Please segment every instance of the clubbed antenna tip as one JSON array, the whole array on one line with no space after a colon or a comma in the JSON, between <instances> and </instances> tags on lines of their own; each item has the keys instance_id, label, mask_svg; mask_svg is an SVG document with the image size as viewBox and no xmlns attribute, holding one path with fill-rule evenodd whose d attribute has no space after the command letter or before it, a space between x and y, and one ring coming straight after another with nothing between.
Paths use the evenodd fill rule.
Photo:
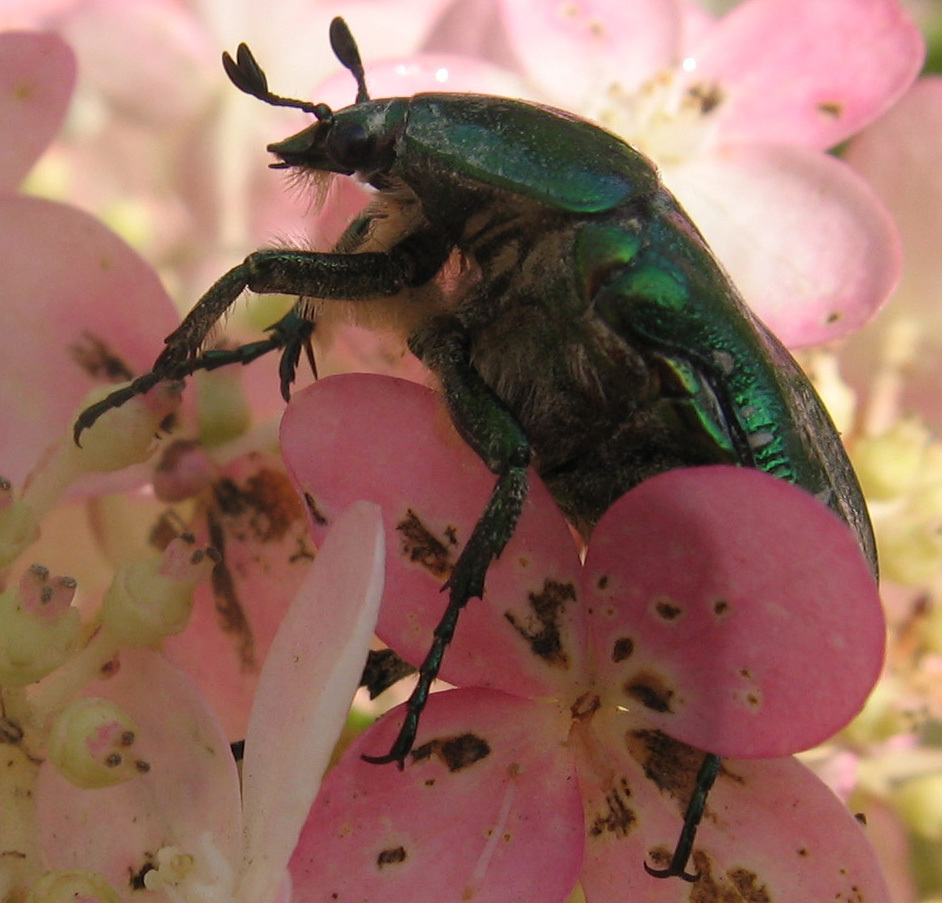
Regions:
<instances>
[{"instance_id":1,"label":"clubbed antenna tip","mask_svg":"<svg viewBox=\"0 0 942 903\"><path fill-rule=\"evenodd\" d=\"M365 74L357 44L347 24L343 18L338 16L333 19L330 25L329 32L330 43L334 53L343 66L354 76L357 84L357 92L356 103L361 103L369 100L369 95L365 81Z\"/></svg>"}]
</instances>

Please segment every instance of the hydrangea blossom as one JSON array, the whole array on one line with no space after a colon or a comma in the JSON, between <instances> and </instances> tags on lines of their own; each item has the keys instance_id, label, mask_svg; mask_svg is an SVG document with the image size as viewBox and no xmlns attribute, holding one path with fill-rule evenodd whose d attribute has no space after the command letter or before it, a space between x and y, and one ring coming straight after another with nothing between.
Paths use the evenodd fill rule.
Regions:
<instances>
[{"instance_id":1,"label":"hydrangea blossom","mask_svg":"<svg viewBox=\"0 0 942 903\"><path fill-rule=\"evenodd\" d=\"M885 626L874 582L849 530L810 495L756 471L718 467L671 471L644 482L614 505L594 531L583 566L563 518L535 476L518 529L488 576L484 597L469 604L441 673L461 688L432 696L404 772L360 761L360 755L386 753L402 720L396 710L363 735L326 779L291 864L299 899L346 898L397 900L456 893L479 900L505 900L509 889L527 899L564 900L579 877L588 899L678 899L690 892L682 882L656 881L642 867L667 865L704 750L730 757L710 798L693 857L702 892L761 894L780 900L853 895L883 899L882 879L859 825L816 778L783 756L825 739L855 714L880 670ZM412 661L423 656L444 605L440 587L487 499L494 477L458 437L432 392L383 377L349 376L324 380L293 399L283 422L281 446L319 534L351 500L364 494L383 506L388 536L387 590L378 627L379 636Z\"/></svg>"},{"instance_id":2,"label":"hydrangea blossom","mask_svg":"<svg viewBox=\"0 0 942 903\"><path fill-rule=\"evenodd\" d=\"M99 707L104 700L116 704L134 726L133 750L142 772L106 788L68 780L53 760L26 762L33 772L39 852L29 857L34 879L37 865L51 870L51 876L85 880L78 890L84 900L133 901L146 889L153 900L263 903L291 897L285 868L344 721L374 629L383 583L383 540L379 511L363 503L353 507L339 520L284 618L262 673L247 732L241 782L223 730L194 685L153 649L123 649L120 668L86 687L86 699ZM49 890L36 901L63 899ZM6 886L7 893L22 892L16 883Z\"/></svg>"},{"instance_id":3,"label":"hydrangea blossom","mask_svg":"<svg viewBox=\"0 0 942 903\"><path fill-rule=\"evenodd\" d=\"M595 119L649 155L761 319L789 346L822 342L852 331L871 316L897 281L900 248L892 224L869 187L846 166L823 152L847 139L897 100L916 77L923 58L923 39L896 0L747 0L715 22L690 5L672 0L642 0L625 5L602 0L552 5L532 0L498 0L500 28L484 25L492 5L455 3L428 42L437 49L468 50L521 71L538 98Z\"/></svg>"},{"instance_id":4,"label":"hydrangea blossom","mask_svg":"<svg viewBox=\"0 0 942 903\"><path fill-rule=\"evenodd\" d=\"M198 679L233 739L243 736L254 687L270 641L312 558L302 508L291 492L280 458L272 450L273 430L232 445L252 419L231 375L205 381L199 427L204 445L191 440L171 443L156 462L115 475L90 477L84 470L113 470L104 460L115 437L131 438L131 421L119 418L82 442L97 464L82 463L72 438L72 425L88 393L147 370L160 349L161 340L180 320L154 269L99 221L72 206L17 193L17 185L63 120L75 75L75 61L67 46L51 34L11 33L0 35L0 80L5 87L0 115L14 139L7 144L0 174L4 229L0 229L4 322L0 350L6 366L0 388L3 412L0 434L0 472L5 480L0 558L5 566L42 534L28 561L55 561L54 570L66 570L78 581L80 601L97 599L111 580L116 565L162 548L178 526L163 520L173 502L199 540L225 551L227 568L198 590L196 628L170 641L171 654ZM165 386L152 394L151 419L138 420L141 461L156 450L159 423L179 405L179 385L171 399ZM197 433L192 398L176 415L179 432ZM209 416L224 405L224 424Z\"/></svg>"},{"instance_id":5,"label":"hydrangea blossom","mask_svg":"<svg viewBox=\"0 0 942 903\"><path fill-rule=\"evenodd\" d=\"M160 116L166 108L173 112L174 120L151 123L165 132L170 124L175 134L187 134L184 125L203 121L204 112L213 103L214 83L210 71L216 71L217 42L230 47L243 38L250 39L278 85L290 85L289 74L301 71L288 64L299 61L309 64L314 59L318 63L331 62L326 50L323 54L311 54L310 40L303 40L298 48L295 37L301 30L299 19L287 17L289 39L285 39L285 17L263 14L263 21L257 20L254 27L249 27L247 23L238 21L238 17L232 15L232 4L222 14L225 20L220 26L231 30L231 35L219 41L219 36L208 37L209 33L199 33L190 19L183 29L176 25L164 31L149 28L155 22L179 24L179 17L188 18L191 14L177 3L86 3L67 13L65 19L70 21L72 35L88 48L106 49L100 35L108 32L93 26L96 16L106 16L112 24L116 15L133 27L138 37L119 49L120 67L114 68L113 57L97 71L103 84L121 71L122 77L118 78L119 88L108 100L113 108L136 108L141 97L155 95L154 84L161 86L157 93L174 101L161 106ZM14 261L18 265L7 269L5 272L17 274L21 263L28 270L33 258L31 254L23 254L37 247L37 242L49 240L50 256L79 268L74 272L83 275L81 267L90 260L95 260L94 254L104 250L104 258L115 263L120 277L118 295L114 288L97 296L100 286L93 274L88 280L89 289L85 290L85 284L80 280L80 292L78 293L79 303L74 310L71 308L61 322L47 313L42 323L53 323L57 327L61 325L65 333L75 336L81 327L88 323L98 325L99 314L103 321L101 335L109 337L109 347L96 346L93 342L80 346L78 350L84 350L84 359L90 363L86 371L105 372L117 359L108 353L111 340L114 340L114 347L120 350L120 358L136 371L148 367L160 339L174 325L175 316L167 303L166 296L146 268L139 267L140 260L126 255L123 247L115 249L111 237L100 237L94 225L85 230L76 230L74 224L78 222L73 210L65 215L37 221L41 227L30 232L27 218L19 215L18 204L9 204L10 211L16 215L3 220L16 225L18 234L8 247L9 260ZM214 461L201 450L180 448L185 452L175 467L158 475L155 485L165 477L174 487L171 491L179 491L179 486L186 478L182 461L195 465L185 472L192 475L193 485L204 491L203 502L209 497L205 494L207 483L214 482L230 490L233 483L239 491L215 493L208 507L217 518L216 525L223 524L223 534L226 540L226 557L230 565L230 573L239 582L240 592L263 600L266 608L272 613L269 624L258 632L256 624L253 629L257 636L269 636L273 633L283 604L294 594L289 591L290 579L282 567L286 558L296 554L297 560L306 563L307 547L300 531L286 531L282 547L274 551L272 557L261 561L258 556L260 546L254 540L259 534L252 531L260 527L260 533L265 533L270 525L265 521L285 511L277 504L286 498L283 479L271 481L267 476L278 472L281 464L275 463L272 457L253 455L252 458L239 457L247 449L259 449L259 435L232 446ZM225 128L232 125L231 118L225 115L213 141L203 140L205 136L184 143L185 147L173 146L172 159L178 162L185 158L191 178L188 185L207 185L211 178L214 187L213 200L207 204L198 190L192 199L192 209L187 209L186 216L181 216L182 206L176 201L169 205L162 205L159 198L148 198L149 201L156 201L160 214L153 220L159 222L161 235L172 235L175 238L162 247L178 250L185 245L187 248L199 247L201 254L204 244L216 248L228 243L239 248L237 255L257 244L257 236L275 229L282 235L286 229L282 204L276 198L282 198L279 187L273 179L262 190L250 172L257 173L259 180L266 177L260 162L242 156L246 148L257 150L260 156L262 146L273 137L283 133L280 127L273 132L266 125L262 134L262 127L258 127L259 133L251 137L245 135L245 120L241 128ZM19 300L17 302L21 306L9 308L17 313L17 330L7 330L11 354L4 359L22 361L24 366L31 368L28 373L32 376L26 388L27 394L22 397L30 417L23 417L13 423L10 431L3 430L4 435L11 437L5 452L11 461L22 460L22 467L14 475L30 472L38 458L38 451L47 439L62 435L60 430L70 422L76 400L80 396L78 382L71 370L65 375L58 362L61 360L59 349L63 347L71 347L58 330L36 330L35 325L41 321L34 315L39 308L36 307L41 301L71 297L71 287L67 279L58 277L51 282L44 282L41 265L32 279L24 281L23 285L29 290L4 296ZM856 127L893 98L912 71L912 59L917 55L918 45L907 22L894 14L895 5L885 3L855 3L852 14L845 13L837 16L836 24L842 28L852 27L856 36L851 44L870 52L884 52L887 60L892 60L894 65L885 67L871 67L866 73L879 83L874 85L871 80L849 78L851 84L838 85L841 102L847 102L847 109L854 108L859 117L848 116L841 120L842 129L849 121ZM884 229L880 214L873 210L867 193L840 174L818 151L827 144L817 133L808 140L820 142L812 148L817 163L806 161L808 170L824 176L814 184L834 188L834 177L840 186L839 193L867 227L857 237L878 247L878 253L869 256L870 269L862 277L862 290L847 310L841 326L863 317L885 292L886 286L892 281L893 240ZM483 66L479 60L465 71L470 73L464 82L457 77L462 65L451 58L447 65L437 65L437 57L424 57L421 61L413 61L407 76L397 71L395 84L412 86L403 90L393 89L396 93L408 93L429 86L429 82L422 79L440 79L443 72L449 77L447 84L460 89L501 91L503 89L500 83L505 84L513 79L493 66ZM97 142L86 146L88 164L93 160L109 173L127 173L142 161L151 161L154 155L140 150L147 147L140 131L130 137L127 134L115 140L116 134L108 131L102 131ZM678 15L685 10L672 3L661 3L646 10L645 29L651 28L650 32L636 32L649 36L660 29L661 37L672 34L677 37L676 22L683 22L679 40L670 45L686 49L697 46L694 42L703 42L703 46L711 46L707 38L712 26L704 17L690 16L679 20ZM788 248L787 260L798 259L808 264L805 273L810 273L819 281L849 284L846 278L848 266L861 263L852 259L852 255L835 253L834 255L817 255L818 248L838 247L830 233L827 241L815 239L811 263L808 263L808 255L800 249ZM528 716L546 725L549 731L558 730L560 723L569 723L570 713L564 711L542 720L535 715L531 699L524 699L525 706L518 708L516 702L507 700L506 695L494 690L473 689L481 686L479 671L458 682L472 689L462 690L466 694L484 694L480 707L485 713L499 710L504 713L520 714L524 720ZM699 154L705 147L715 159L717 147L723 146L724 152L737 147L737 142L748 144L749 136L735 135L731 142L726 134L727 144L713 144L715 120L707 109L710 100L701 96L699 73L706 72L703 68L698 70L697 91L690 88L689 80L685 81L676 72L673 98L700 98L699 106L694 105L695 127L707 122L707 141L701 145L698 140L681 142L680 146L686 147L688 143ZM245 412L241 391L238 388L234 392L229 391L237 380L227 381L225 377L216 383L217 395L216 400L235 397L239 402L234 408L227 408L221 422L221 431L207 430L207 434L230 438L241 433L247 421L240 420ZM178 270L173 271L172 284L188 284L187 295L195 295L206 283L231 261L228 256L221 266L217 257L208 263L196 264L191 258ZM106 512L105 503L93 503L99 535L107 534L107 551L111 555L120 550L122 558L126 551L117 540L125 540L119 522L113 518L113 509ZM766 775L781 775L786 797L789 792L797 793L805 800L815 800L822 789L809 780L807 776L800 773L792 763L783 772L766 769ZM808 202L807 194L800 206L803 225L812 222L822 226L823 231L830 231L836 222L846 225L847 205L837 212L832 219L830 210L822 210L816 198ZM371 21L358 22L355 13L349 15L367 56L376 56L379 49L370 50L371 37L377 42L373 47L391 51L387 35L381 33L382 29L371 27ZM691 211L695 211L697 203L685 197L681 187L682 179L674 180L672 170L677 160L669 153L665 157L644 143L650 135L644 128L634 137L658 158L670 185L678 191ZM671 54L659 56L666 45L663 40L651 41L648 45L653 53L637 53L637 44L633 45L631 59L639 61L639 66L645 67L640 78L643 80L646 72L653 71ZM739 185L768 161L760 141L755 157L747 152L734 154L737 164L743 160L760 160L753 170L740 170L737 174L722 173L727 178L726 184ZM765 29L773 16L781 16L781 5L767 2L763 4L752 2L744 5L762 11L750 13L751 20L748 17L737 20L758 23ZM766 78L764 81L760 79L760 90L751 94L770 105L780 104L781 98L774 93L775 80L767 77L770 74L777 75L778 70L773 71L771 65L765 69ZM728 790L732 774L749 775L749 765L742 766L746 770L736 773L732 762L722 777L712 805L717 807L713 813L725 812L724 784ZM447 710L442 715L437 707L440 705L436 700L427 715L429 731L438 732L438 736L452 729L446 724L451 715ZM785 325L786 330L794 328L796 341L810 341L807 323L802 319L804 313L788 311ZM750 889L747 872L733 875L727 869L719 884L700 884L701 889L725 888L730 882L741 891ZM166 881L165 887L173 887L174 872L180 864L177 853L168 846L164 863L165 865L163 878L153 877L153 882ZM730 67L736 67L742 61L735 53L730 54L730 44L717 41L719 49L697 59L729 60ZM247 718L247 702L255 680L247 685L247 691L238 698L233 704L233 711L241 710L229 724L231 730L235 730L241 716L242 722ZM141 52L142 41L151 41L154 34L169 34L174 37L173 52L165 56L162 52L163 43L148 44L149 52ZM260 381L269 400L265 405L255 405L255 411L272 410L272 401L277 404L276 393L272 390L274 378L265 372ZM679 806L675 803L669 806L669 816L664 819L664 838L672 838L679 820ZM227 97L235 97L235 103L244 104L246 109L251 113L251 119L246 121L258 123L257 107L224 84L221 87ZM80 246L74 240L71 245L72 256L63 256L68 251L58 247L55 240L59 237L61 230L62 241L82 231L82 238L84 240L88 236L92 236L89 244ZM22 173L16 173L16 166L26 169L33 157L27 163L25 157L36 152L42 144L41 140L34 150L11 162L10 187L12 188ZM203 643L218 635L213 629L208 629L211 616L202 627L183 635ZM17 411L21 399L18 393L19 387L5 378L5 384L11 391L7 393L6 411ZM141 192L149 192L156 182L151 169L140 169L136 183ZM487 846L478 862L482 874L488 872L489 863L496 860L498 843ZM43 524L49 546L56 543L62 548L73 544L71 529L67 534L71 538L67 541L49 529L49 521ZM325 23L328 14L348 12L345 9L317 10L323 24L308 27L312 35L323 35L326 31ZM857 828L837 812L834 813L836 821L824 821L824 825L836 825L835 829L852 837L851 829ZM800 109L793 123L796 127L789 132L789 140L808 126L807 109ZM821 324L817 314L835 312L829 305L832 298L811 309L811 321L817 327ZM695 766L691 763L671 766L675 774L681 774L689 784ZM512 811L512 801L507 801L516 791L511 789L502 799L497 821ZM147 507L138 509L148 512L132 519L150 523L158 506L147 499ZM765 210L759 204L754 204L750 214L758 209L766 235L776 234L769 227ZM201 426L205 428L212 418L208 414L215 407L211 404L201 404ZM781 284L768 277L768 271L763 264L759 267L760 278L757 281L766 286ZM201 680L215 676L218 683L222 670L218 667L209 667L198 675ZM139 303L130 303L128 299L139 297L131 293L153 289L154 296ZM339 96L342 103L350 102L350 80L345 74L343 78L343 91ZM140 62L156 63L153 69L148 70L148 81L139 81ZM578 864L573 859L566 860L566 867L570 870L561 882L569 881L572 874L580 873ZM561 103L562 95L554 94L553 90L542 88L540 92L529 92ZM400 9L389 13L401 25L409 19L409 30L413 30L413 20L401 14ZM56 414L51 418L35 418L36 410L46 410L47 405L55 408ZM196 609L204 614L211 614L212 604L208 592L204 593L204 606ZM562 808L571 816L576 808L572 796L565 797ZM534 34L542 34L539 28L531 30L517 28L517 35L529 40ZM880 33L885 43L877 43L873 24L882 21L887 27ZM866 851L854 846L853 855L856 862L867 863ZM871 881L870 865L862 864L860 874L862 876L862 885ZM665 134L669 139L665 142L668 150L675 150L678 145L671 145L671 135L678 136L677 130L658 133L662 138ZM300 506L293 502L290 508L294 525L300 522ZM89 71L89 64L103 58L93 52L84 56L85 70ZM384 848L390 850L384 866L396 865L396 847ZM438 43L439 48L447 43L444 35L446 34L445 24L438 37L432 40L430 47ZM761 103L750 108L746 117L739 119L739 125L761 111ZM99 182L93 179L86 180L81 193L88 189L94 194ZM34 438L29 431L38 425L47 432L45 438ZM29 122L35 121L31 113L22 130L15 130L16 135L29 136ZM232 885L223 881L213 885L215 889L227 894ZM722 235L718 239L710 232L711 239L726 257ZM514 32L511 10L507 12L505 32ZM418 810L407 801L405 812L418 820ZM317 876L310 876L305 872L305 866L298 866L305 881L313 881L316 887ZM180 169L170 167L166 171L174 173L170 181L180 182ZM532 742L524 738L519 743L522 750L532 752ZM291 686L291 676L284 676L279 683L282 693L285 686ZM440 762L444 753L441 750L434 750L429 759ZM770 181L779 186L784 180L792 192L796 183L788 181L788 178ZM636 858L647 859L656 863L656 856L648 857L650 851L641 851ZM808 4L801 4L801 15L804 16L815 12ZM290 776L283 788L290 797L291 779L300 779L299 775ZM413 643L413 653L418 656L425 650L418 641ZM810 229L797 229L798 239L805 241ZM581 782L582 789L594 787L592 776ZM618 862L615 882L621 882L623 863ZM112 199L126 197L126 189L115 190ZM793 284L785 280L786 288L785 296L791 299ZM775 197L774 210L783 209L783 198ZM550 763L552 774L559 776L559 762ZM222 502L236 500L239 504L229 509L223 507ZM201 662L192 656L189 658L189 667L196 668ZM705 229L711 220L709 209L702 218ZM800 17L790 18L791 12L779 22L798 22ZM310 861L313 858L307 853L299 853L299 861ZM747 201L757 197L751 190L742 193ZM740 47L751 48L750 42L743 39L740 31ZM825 49L830 53L840 40L832 40ZM735 83L734 75L739 76L742 70L730 75L729 82L723 81L723 85ZM198 498L195 488L184 494L186 498ZM411 785L401 788L406 797L414 791ZM840 260L833 270L825 270L831 260ZM833 806L829 798L821 797L821 806ZM207 664L210 657L205 651L201 654L202 664ZM258 41L258 32L266 30L266 41ZM63 68L55 64L48 70L54 74ZM551 817L551 800L547 799L547 819ZM191 870L189 878L195 882L200 874ZM568 836L572 836L574 821L568 822ZM375 742L382 748L385 739L381 734ZM732 40L729 37L730 30L735 31L731 25L726 32L723 41ZM770 154L776 164L782 162L780 155ZM225 672L221 682L229 682L231 672ZM223 809L225 812L231 811L231 796ZM81 17L87 12L92 12L84 26ZM396 42L395 52L409 48ZM725 70L716 77L721 81L728 77ZM750 833L760 830L761 825L745 829ZM286 50L290 47L297 51L295 59ZM841 68L823 65L817 71ZM0 459L0 469L6 471L6 460ZM381 78L372 79L370 85L382 84ZM362 11L369 12L373 5L363 4ZM599 800L595 808L600 812L605 804ZM748 230L750 241L759 229ZM845 34L838 29L831 29L831 35ZM787 245L781 242L775 246L778 252ZM224 696L215 697L215 703L224 703ZM207 533L211 527L211 517L206 518ZM159 490L162 498L170 498L164 489ZM368 768L367 781L376 779ZM672 60L694 58L694 56L671 57ZM540 79L528 73L533 83L539 83ZM168 86L176 85L179 89L168 93ZM134 278L127 279L128 285L121 280L130 273ZM11 368L10 374L28 371ZM680 893L676 888L663 891L666 893ZM465 696L473 709L473 696ZM527 67L517 64L518 71L526 71ZM148 316L141 316L140 309L147 309ZM527 27L536 20L532 19L532 7ZM688 170L688 173L698 172L696 165ZM409 648L407 641L399 644L401 648ZM775 805L771 796L766 797L766 802ZM77 861L88 852L86 849L76 858ZM283 731L283 724L277 724L278 733ZM558 883L560 871L552 875ZM604 54L597 54L595 50L591 52L603 60ZM834 131L828 133L828 141L833 139ZM266 882L266 893L270 892L271 884ZM580 59L584 67L584 46ZM600 718L594 717L592 720L596 727ZM824 276L825 272L836 273L836 276ZM375 752L375 749L363 747L366 752ZM211 12L214 9L210 4L204 9ZM513 93L525 93L522 89L514 89ZM514 683L513 692L518 691L519 684ZM487 727L484 721L480 722L482 731ZM202 152L210 146L213 150L211 153ZM457 43L452 43L452 49L460 49ZM703 827L709 836L709 823ZM163 263L166 265L170 256L163 257ZM618 797L616 796L613 805L618 808ZM322 99L319 92L314 93L316 99ZM695 164L702 164L704 160L697 158ZM282 749L290 746L287 738ZM50 356L50 346L57 352ZM196 242L192 236L200 236L200 241ZM663 883L666 888L676 882ZM852 71L851 65L843 67L848 71ZM265 49L267 41L273 49ZM660 102L664 94L654 98ZM600 115L603 119L608 115L603 111ZM134 336L141 336L137 345ZM64 397L72 398L67 405ZM184 419L189 417L189 412L184 412ZM302 697L308 703L312 697ZM18 203L28 200L22 198L17 199ZM606 16L613 12L606 8ZM281 32L274 25L281 24ZM845 129L843 136L853 129ZM164 890L170 897L172 890ZM545 45L545 34L540 40ZM193 60L198 60L198 66L193 65ZM278 67L285 64L280 74ZM227 468L225 471L220 472L220 466ZM310 78L310 69L304 78ZM472 612L469 611L465 618L472 616ZM512 780L509 787L517 786ZM742 24L736 27L747 30ZM778 77L779 88L783 81ZM68 8L68 3L58 6ZM679 134L687 139L689 134ZM849 244L842 246L845 252ZM29 344L23 336L29 336ZM885 249L891 250L889 254L884 253ZM389 734L391 727L384 728ZM665 32L664 23L669 23ZM25 445L19 442L25 438ZM225 515L220 522L219 515ZM754 188L755 182L748 183ZM290 131L290 127L284 129L285 132ZM81 377L81 381L86 381L86 377ZM268 644L263 638L263 646ZM735 810L735 802L730 805ZM365 358L360 354L359 361Z\"/></svg>"}]
</instances>

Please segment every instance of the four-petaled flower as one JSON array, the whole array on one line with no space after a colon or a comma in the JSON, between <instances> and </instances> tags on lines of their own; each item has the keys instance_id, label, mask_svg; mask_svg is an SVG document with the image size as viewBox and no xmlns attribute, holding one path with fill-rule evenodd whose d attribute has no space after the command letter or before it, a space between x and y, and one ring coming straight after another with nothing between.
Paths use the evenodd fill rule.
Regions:
<instances>
[{"instance_id":1,"label":"four-petaled flower","mask_svg":"<svg viewBox=\"0 0 942 903\"><path fill-rule=\"evenodd\" d=\"M298 899L427 900L565 900L579 878L588 900L681 899L692 893L766 894L777 901L885 895L863 831L828 789L788 755L832 735L857 712L880 670L885 629L875 584L850 532L824 505L799 489L752 469L712 467L675 470L647 480L613 505L592 535L583 565L564 519L535 475L516 533L488 574L483 600L470 601L446 656L441 676L461 688L431 695L404 771L361 761L361 756L387 753L403 716L397 709L360 737L325 781L291 863ZM494 478L458 436L433 392L385 377L347 376L324 380L294 398L283 421L282 449L319 534L352 501L363 496L383 506L387 533L387 586L377 634L411 661L422 659L447 598L439 590L487 500ZM725 756L691 859L700 882L658 881L644 869L668 865L703 756L699 749Z\"/></svg>"}]
</instances>

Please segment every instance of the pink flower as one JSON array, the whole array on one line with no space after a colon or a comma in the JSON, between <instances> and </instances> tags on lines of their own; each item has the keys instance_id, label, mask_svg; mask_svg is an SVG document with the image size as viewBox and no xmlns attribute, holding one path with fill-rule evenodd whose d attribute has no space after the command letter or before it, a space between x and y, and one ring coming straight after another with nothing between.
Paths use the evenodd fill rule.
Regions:
<instances>
[{"instance_id":1,"label":"pink flower","mask_svg":"<svg viewBox=\"0 0 942 903\"><path fill-rule=\"evenodd\" d=\"M705 750L728 757L712 792L691 862L705 892L766 894L775 900L831 899L855 892L880 900L885 891L861 828L824 785L787 755L835 733L858 710L880 670L884 627L876 587L849 531L817 501L793 487L753 470L717 467L675 470L646 481L615 503L594 531L583 566L565 521L535 476L517 531L488 574L484 598L471 600L445 657L442 677L460 688L431 696L404 772L363 762L359 755L386 753L401 722L401 710L392 712L358 739L327 779L306 824L291 866L297 899L384 899L565 900L578 879L589 899L679 899L687 885L649 877L642 865L666 866ZM352 499L366 495L383 507L387 534L387 586L377 634L410 661L423 657L446 599L439 590L486 502L494 477L459 438L434 394L408 383L379 377L349 376L324 380L294 398L283 421L282 449L319 534Z\"/></svg>"},{"instance_id":2,"label":"pink flower","mask_svg":"<svg viewBox=\"0 0 942 903\"><path fill-rule=\"evenodd\" d=\"M8 33L0 35L1 78L5 87L0 115L9 136L0 165L1 204L0 257L2 264L4 328L0 337L0 352L4 365L0 468L4 476L19 486L44 450L69 427L80 401L94 385L147 367L160 346L161 333L176 323L174 308L153 270L110 230L74 207L16 193L17 186L58 130L65 115L75 75L75 63L70 49L50 34Z\"/></svg>"},{"instance_id":3,"label":"pink flower","mask_svg":"<svg viewBox=\"0 0 942 903\"><path fill-rule=\"evenodd\" d=\"M202 381L201 409L197 416L194 392L177 416L176 438L154 463L104 477L83 472L128 467L130 458L106 464L114 450L104 447L128 435L129 420L117 426L100 423L101 443L86 432L82 446L97 463L77 463L71 428L89 393L147 371L180 317L152 267L98 220L72 206L15 192L63 120L76 73L70 49L52 34L10 33L0 35L0 82L6 85L0 115L12 139L6 144L0 173L2 224L0 231L4 324L0 344L5 370L0 386L0 473L17 492L9 512L0 522L0 561L5 565L29 548L24 567L39 559L77 579L83 604L91 608L111 581L116 564L161 551L183 521L202 543L213 544L226 555L213 583L199 588L193 628L167 643L172 658L198 680L233 740L243 737L258 674L273 635L312 558L302 506L291 491L279 456L267 450L272 433L242 436L252 423L235 371ZM156 450L158 425L180 402L162 388L150 394L160 403L144 423L140 461ZM278 397L275 376L261 372L272 400Z\"/></svg>"},{"instance_id":4,"label":"pink flower","mask_svg":"<svg viewBox=\"0 0 942 903\"><path fill-rule=\"evenodd\" d=\"M525 77L529 95L593 118L650 156L755 311L788 346L817 343L851 332L871 316L891 291L899 271L899 243L888 217L867 185L840 161L824 153L871 122L901 96L917 74L924 54L922 38L896 0L748 0L715 22L691 6L672 0L639 0L626 5L602 0L574 4L550 4L525 0L499 0L499 21L485 4L455 3L425 46L474 54L510 66Z\"/></svg>"},{"instance_id":5,"label":"pink flower","mask_svg":"<svg viewBox=\"0 0 942 903\"><path fill-rule=\"evenodd\" d=\"M260 678L247 733L241 783L224 732L191 682L153 650L125 650L119 671L89 685L86 695L118 704L135 723L133 746L142 773L111 787L92 789L71 784L49 760L39 765L35 793L42 864L53 871L86 869L106 880L120 900L134 901L146 887L155 900L269 903L279 895L288 899L286 866L348 711L374 627L383 585L383 539L378 509L363 503L352 507L337 523L283 621Z\"/></svg>"}]
</instances>

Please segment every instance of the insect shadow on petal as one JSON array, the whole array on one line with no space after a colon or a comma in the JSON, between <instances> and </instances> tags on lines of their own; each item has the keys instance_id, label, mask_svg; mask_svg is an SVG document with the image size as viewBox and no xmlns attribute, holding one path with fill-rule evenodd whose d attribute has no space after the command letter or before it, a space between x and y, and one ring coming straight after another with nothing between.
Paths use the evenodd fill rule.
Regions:
<instances>
[{"instance_id":1,"label":"insect shadow on petal","mask_svg":"<svg viewBox=\"0 0 942 903\"><path fill-rule=\"evenodd\" d=\"M493 492L447 580L448 603L425 658L400 733L389 751L368 761L403 765L415 741L418 721L463 607L483 593L487 570L513 534L526 496L528 467L534 466L568 519L585 537L612 502L646 478L672 468L720 463L753 467L801 486L824 501L853 529L875 572L875 547L865 503L835 428L810 384L784 347L751 314L698 232L646 158L617 137L566 112L516 100L480 95L431 93L371 100L358 50L343 19L330 26L330 46L356 81L356 102L343 109L276 96L246 45L222 61L237 88L269 104L297 108L315 116L312 126L267 148L278 160L271 167L304 174L354 177L373 188L373 200L328 253L291 249L259 249L215 282L167 341L152 370L83 412L75 424L75 441L101 414L162 381L281 351L281 391L287 399L302 352L314 363L311 340L318 316L328 315L336 300L369 306L370 322L392 330L438 378L455 427L496 476ZM201 350L212 327L245 290L296 295L300 302L259 341L227 351ZM719 770L719 757L706 754L670 865L650 874L695 879L686 869L708 792ZM455 257L461 261L458 279L440 278Z\"/></svg>"}]
</instances>

